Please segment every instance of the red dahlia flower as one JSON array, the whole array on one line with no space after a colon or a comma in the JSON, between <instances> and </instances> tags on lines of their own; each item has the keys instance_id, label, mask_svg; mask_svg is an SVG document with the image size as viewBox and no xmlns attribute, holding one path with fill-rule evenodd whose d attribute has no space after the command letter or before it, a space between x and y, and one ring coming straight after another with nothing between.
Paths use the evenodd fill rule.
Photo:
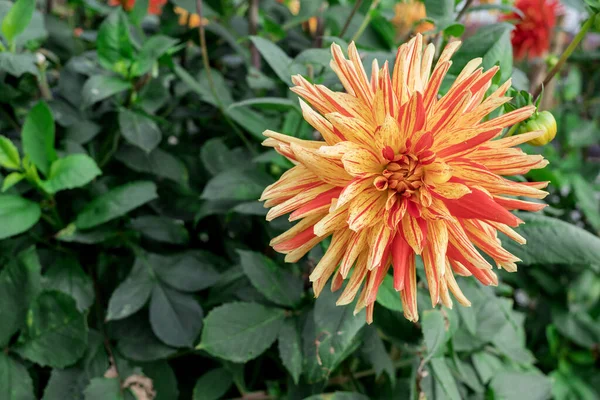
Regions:
<instances>
[{"instance_id":1,"label":"red dahlia flower","mask_svg":"<svg viewBox=\"0 0 600 400\"><path fill-rule=\"evenodd\" d=\"M522 13L523 17L516 13L507 14L502 19L517 21L511 38L515 60L523 60L526 56L530 59L542 56L549 50L552 33L556 24L556 19L559 9L559 2L556 0L516 0L515 5Z\"/></svg>"},{"instance_id":2,"label":"red dahlia flower","mask_svg":"<svg viewBox=\"0 0 600 400\"><path fill-rule=\"evenodd\" d=\"M460 42L452 42L445 48L432 71L435 48L431 43L424 49L421 34L399 48L391 75L387 61L380 70L375 59L370 78L366 73L354 44L349 45L347 60L338 45L332 45L333 60L331 64L347 92L335 92L322 85L314 85L300 76L294 76L292 90L309 103L301 102L304 118L321 133L325 141L309 141L266 130L264 145L272 147L296 164L275 183L265 189L262 198L269 209L268 221L291 212L289 219L298 223L270 243L276 251L286 254L286 261L295 262L326 237L333 236L329 248L310 276L317 297L332 276L332 290L342 289L344 279L350 279L336 304L350 304L358 294L356 311L367 308L367 320L371 322L378 289L392 265L394 286L400 293L406 319L418 320L415 255L421 255L432 303L452 307L451 292L462 305L470 305L457 284L454 275L473 276L487 286L498 282L492 266L480 252L488 254L496 265L508 271L515 271L518 258L502 248L497 231L520 243L526 240L512 229L523 222L508 210L540 210L544 204L519 200L513 196L544 198L546 182L516 182L502 176L527 173L531 169L544 167L548 162L539 155L528 155L514 146L544 135L542 130L499 139L503 129L527 119L536 109L531 105L494 118L484 118L511 99L503 95L511 85L509 80L486 98L498 66L483 72L481 57L468 62L444 96L438 99L438 91Z\"/></svg>"}]
</instances>

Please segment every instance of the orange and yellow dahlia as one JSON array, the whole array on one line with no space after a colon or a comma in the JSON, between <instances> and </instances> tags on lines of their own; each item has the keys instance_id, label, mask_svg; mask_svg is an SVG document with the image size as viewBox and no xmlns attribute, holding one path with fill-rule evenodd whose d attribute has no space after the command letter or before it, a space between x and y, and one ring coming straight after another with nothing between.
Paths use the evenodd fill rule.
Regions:
<instances>
[{"instance_id":1,"label":"orange and yellow dahlia","mask_svg":"<svg viewBox=\"0 0 600 400\"><path fill-rule=\"evenodd\" d=\"M326 141L308 141L267 130L264 145L272 147L296 164L275 183L266 188L261 198L269 208L268 221L291 212L289 219L298 223L270 243L276 251L286 254L286 261L295 262L326 237L333 236L328 249L310 276L317 297L332 275L332 291L340 289L345 279L350 278L337 302L339 306L352 302L362 287L356 306L356 312L367 307L367 320L371 322L378 288L392 266L394 287L400 294L406 319L418 320L415 255L422 257L432 304L453 305L449 292L463 305L470 305L457 284L454 275L473 276L486 285L495 285L498 281L492 267L480 253L484 252L506 271L515 271L518 258L503 249L497 235L498 230L521 244L526 240L512 229L523 222L509 211L515 209L538 211L545 205L513 198L518 195L543 199L547 182L515 182L501 176L520 174L547 165L542 156L526 154L515 146L542 135L541 130L499 139L504 128L527 119L536 109L532 105L489 119L484 118L511 98L503 96L510 86L509 80L490 95L485 96L498 67L483 71L480 58L469 61L445 95L438 99L438 91L460 42L450 43L443 51L435 67L431 68L435 51L432 43L423 50L423 36L418 35L409 42L399 47L391 77L387 61L380 69L375 59L370 78L366 73L354 44L350 44L346 60L339 45L332 45L332 65L347 93L330 91L326 86L312 84L300 76L294 76L292 90L310 104L300 101L304 117Z\"/></svg>"},{"instance_id":2,"label":"orange and yellow dahlia","mask_svg":"<svg viewBox=\"0 0 600 400\"><path fill-rule=\"evenodd\" d=\"M162 15L162 8L167 2L167 0L149 0L148 9L148 13L152 15ZM117 6L121 5L125 11L131 11L135 5L135 0L109 0L109 6Z\"/></svg>"},{"instance_id":3,"label":"orange and yellow dahlia","mask_svg":"<svg viewBox=\"0 0 600 400\"><path fill-rule=\"evenodd\" d=\"M419 22L427 17L425 4L418 0L407 0L395 4L394 9L394 17L390 20L395 29L397 38L404 38L413 30L417 33L423 33L434 29L434 25L429 22Z\"/></svg>"}]
</instances>

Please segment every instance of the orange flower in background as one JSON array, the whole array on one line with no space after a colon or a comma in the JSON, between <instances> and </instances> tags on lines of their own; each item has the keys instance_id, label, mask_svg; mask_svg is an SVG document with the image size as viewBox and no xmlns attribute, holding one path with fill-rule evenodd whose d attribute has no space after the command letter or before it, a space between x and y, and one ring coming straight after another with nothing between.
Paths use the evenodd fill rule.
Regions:
<instances>
[{"instance_id":1,"label":"orange flower in background","mask_svg":"<svg viewBox=\"0 0 600 400\"><path fill-rule=\"evenodd\" d=\"M167 2L167 0L149 0L148 9L148 13L152 15L162 15L162 8ZM131 11L135 4L135 0L109 0L109 6L117 6L121 5L125 11Z\"/></svg>"},{"instance_id":2,"label":"orange flower in background","mask_svg":"<svg viewBox=\"0 0 600 400\"><path fill-rule=\"evenodd\" d=\"M427 22L422 22L415 27L415 24L426 17L426 9L424 3L417 0L409 0L406 2L402 2L396 3L394 8L395 14L391 21L396 30L397 38L402 38L407 36L413 29L417 33L422 33L434 29L434 24Z\"/></svg>"},{"instance_id":3,"label":"orange flower in background","mask_svg":"<svg viewBox=\"0 0 600 400\"><path fill-rule=\"evenodd\" d=\"M199 15L194 13L190 14L188 11L181 7L176 6L174 9L175 14L179 15L178 21L179 25L183 26L187 26L190 28L196 28L200 26L205 26L209 23L208 19L204 17L201 19Z\"/></svg>"},{"instance_id":4,"label":"orange flower in background","mask_svg":"<svg viewBox=\"0 0 600 400\"><path fill-rule=\"evenodd\" d=\"M526 57L530 59L542 56L546 54L550 47L552 34L556 24L556 19L560 6L558 0L517 0L514 5L523 13L523 17L516 13L511 13L503 16L502 20L514 20L518 21L515 26L511 38L515 60L521 60Z\"/></svg>"},{"instance_id":5,"label":"orange flower in background","mask_svg":"<svg viewBox=\"0 0 600 400\"><path fill-rule=\"evenodd\" d=\"M271 242L274 250L286 254L286 262L296 262L323 239L333 236L328 249L310 276L317 297L331 276L333 291L340 289L345 279L350 279L336 304L350 304L360 291L355 311L367 308L367 321L371 322L378 289L391 266L395 290L399 291L406 319L418 320L417 305L415 255L422 256L432 304L453 305L449 292L463 305L470 305L457 284L454 275L473 276L486 285L496 285L498 281L492 267L478 251L483 251L506 271L515 271L518 258L503 249L497 237L498 230L521 244L526 240L512 229L523 222L507 210L539 211L544 205L512 198L517 195L543 199L547 182L515 182L501 176L520 174L548 165L542 156L526 154L515 146L542 135L540 130L497 140L504 128L526 120L536 109L528 106L482 122L484 117L511 99L503 96L510 86L509 80L488 97L484 98L498 67L483 72L480 57L469 62L444 96L438 99L438 91L460 42L448 43L432 72L432 62L435 50L431 43L423 50L423 39L420 34L399 48L391 77L387 61L380 70L375 59L370 78L366 73L354 44L348 46L349 60L345 58L340 47L332 44L332 66L347 92L334 92L322 85L311 84L301 76L294 76L292 90L309 103L300 102L304 118L321 133L326 142L308 141L267 130L264 145L272 147L296 164L275 183L266 188L261 198L270 209L267 215L268 221L291 212L289 219L298 223Z\"/></svg>"}]
</instances>

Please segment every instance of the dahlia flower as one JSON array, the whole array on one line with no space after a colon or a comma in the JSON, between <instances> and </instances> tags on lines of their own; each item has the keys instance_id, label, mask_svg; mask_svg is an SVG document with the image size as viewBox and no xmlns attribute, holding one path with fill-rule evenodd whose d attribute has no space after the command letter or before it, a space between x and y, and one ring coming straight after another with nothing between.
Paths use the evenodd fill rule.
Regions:
<instances>
[{"instance_id":1,"label":"dahlia flower","mask_svg":"<svg viewBox=\"0 0 600 400\"><path fill-rule=\"evenodd\" d=\"M560 6L558 0L517 0L514 5L518 9L522 12L523 17L516 13L506 14L502 20L516 20L515 28L511 34L511 39L515 59L521 60L526 57L530 59L543 56L546 54L550 47L551 38L556 22L556 18Z\"/></svg>"},{"instance_id":2,"label":"dahlia flower","mask_svg":"<svg viewBox=\"0 0 600 400\"><path fill-rule=\"evenodd\" d=\"M152 15L162 15L162 8L167 2L167 0L149 0L148 7L148 13ZM109 0L109 6L117 6L121 5L126 11L130 11L134 8L135 0Z\"/></svg>"},{"instance_id":3,"label":"dahlia flower","mask_svg":"<svg viewBox=\"0 0 600 400\"><path fill-rule=\"evenodd\" d=\"M422 33L434 29L434 25L429 22L423 22L416 24L420 21L426 18L426 10L425 5L423 2L416 0L407 0L409 1L396 3L394 7L394 17L390 20L395 29L397 38L405 38L413 29L418 33Z\"/></svg>"},{"instance_id":4,"label":"dahlia flower","mask_svg":"<svg viewBox=\"0 0 600 400\"><path fill-rule=\"evenodd\" d=\"M440 302L451 308L450 292L463 305L470 305L457 284L454 275L473 276L485 285L497 285L498 279L481 251L490 256L498 266L514 272L518 258L503 249L497 235L498 230L521 244L526 240L513 230L523 221L507 210L540 210L545 205L513 198L518 195L543 199L547 182L515 182L501 176L520 174L548 164L541 156L526 154L515 146L544 134L540 130L500 139L503 129L528 118L536 109L531 105L494 118L484 118L511 98L503 96L511 84L509 80L485 98L498 67L483 71L480 57L467 64L444 96L438 99L438 91L460 42L451 42L444 50L432 72L434 47L431 43L423 50L423 36L418 35L409 42L399 47L391 77L387 61L380 69L375 59L370 77L366 74L354 43L348 47L349 59L345 58L340 47L332 44L332 67L347 92L335 92L324 86L312 84L299 75L293 77L293 91L305 100L300 102L304 117L323 137L325 142L304 140L267 130L264 145L272 147L296 165L265 189L261 199L269 209L268 220L290 213L289 221L299 221L292 228L272 240L271 244L276 251L286 254L286 262L295 262L326 237L332 237L328 250L310 275L315 295L319 295L332 275L331 290L342 289L344 279L349 279L337 302L338 306L351 303L359 293L355 311L367 308L367 321L371 322L378 289L387 273L392 267L394 288L399 291L406 319L418 320L415 255L422 256L432 307Z\"/></svg>"}]
</instances>

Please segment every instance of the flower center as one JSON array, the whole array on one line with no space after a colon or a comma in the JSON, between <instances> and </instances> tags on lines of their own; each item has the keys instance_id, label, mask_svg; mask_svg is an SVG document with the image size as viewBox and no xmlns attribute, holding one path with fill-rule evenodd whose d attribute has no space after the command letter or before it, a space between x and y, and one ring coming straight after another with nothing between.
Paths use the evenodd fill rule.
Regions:
<instances>
[{"instance_id":1,"label":"flower center","mask_svg":"<svg viewBox=\"0 0 600 400\"><path fill-rule=\"evenodd\" d=\"M376 188L381 191L390 189L395 191L399 194L409 197L419 189L423 184L422 180L424 173L424 169L417 156L413 154L397 154L390 161L380 176L376 177L373 183Z\"/></svg>"}]
</instances>

